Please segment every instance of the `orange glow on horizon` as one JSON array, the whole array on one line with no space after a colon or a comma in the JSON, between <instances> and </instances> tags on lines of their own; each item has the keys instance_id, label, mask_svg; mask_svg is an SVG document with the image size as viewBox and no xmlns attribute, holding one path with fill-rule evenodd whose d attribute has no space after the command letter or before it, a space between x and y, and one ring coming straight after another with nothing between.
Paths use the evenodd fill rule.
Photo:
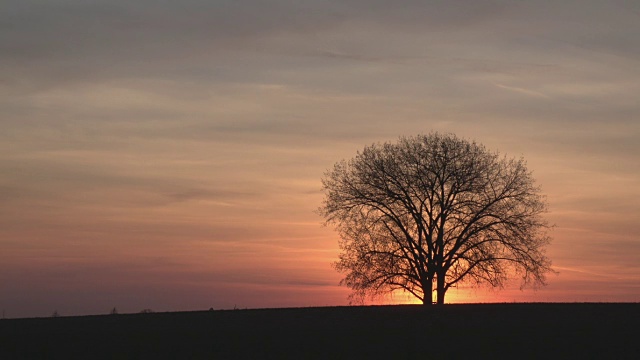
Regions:
<instances>
[{"instance_id":1,"label":"orange glow on horizon","mask_svg":"<svg viewBox=\"0 0 640 360\"><path fill-rule=\"evenodd\" d=\"M453 288L448 290L445 296L445 304L453 304L476 303L481 302L483 303L500 302L504 301L500 295L500 292L493 292L489 289L473 288ZM422 304L422 301L405 291L398 290L390 294L380 301L381 304ZM435 302L436 294L435 292L431 295Z\"/></svg>"}]
</instances>

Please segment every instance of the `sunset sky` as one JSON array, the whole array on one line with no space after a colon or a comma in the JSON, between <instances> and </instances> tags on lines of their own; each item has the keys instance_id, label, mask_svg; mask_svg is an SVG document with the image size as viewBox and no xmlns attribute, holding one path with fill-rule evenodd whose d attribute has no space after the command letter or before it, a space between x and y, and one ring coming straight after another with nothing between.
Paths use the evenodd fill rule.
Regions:
<instances>
[{"instance_id":1,"label":"sunset sky","mask_svg":"<svg viewBox=\"0 0 640 360\"><path fill-rule=\"evenodd\" d=\"M461 288L448 292L449 302L538 301L640 301L640 3L636 0L507 1L259 0L135 0L5 0L0 8L0 309L9 317L101 314L115 307L121 312L162 311L270 307L347 305L348 288L337 286L341 276L330 267L339 252L337 235L315 212L322 202L321 179L325 171L369 144L434 131L454 133L512 157L524 157L548 199L553 241L547 252L559 274L549 276L545 289L521 291L517 281L500 292ZM400 294L387 302L406 302Z\"/></svg>"}]
</instances>

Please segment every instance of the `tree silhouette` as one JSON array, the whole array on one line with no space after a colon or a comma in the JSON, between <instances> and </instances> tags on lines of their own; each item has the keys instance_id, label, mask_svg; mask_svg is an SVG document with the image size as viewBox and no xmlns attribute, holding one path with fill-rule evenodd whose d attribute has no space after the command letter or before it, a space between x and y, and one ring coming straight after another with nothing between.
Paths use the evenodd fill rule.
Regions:
<instances>
[{"instance_id":1,"label":"tree silhouette","mask_svg":"<svg viewBox=\"0 0 640 360\"><path fill-rule=\"evenodd\" d=\"M546 233L548 225L541 215L546 211L546 203L523 159L510 159L489 151L482 145L450 135L433 133L411 137L401 137L397 143L374 144L366 147L351 160L338 162L323 178L324 201L319 211L329 225L335 226L340 235L341 254L334 267L346 276L340 283L352 288L351 301L361 301L367 296L372 297L400 289L408 292L426 304L431 304L435 291L437 304L443 304L447 290L463 282L501 287L513 272L523 279L522 285L543 285L551 264L544 251L550 240Z\"/></svg>"}]
</instances>

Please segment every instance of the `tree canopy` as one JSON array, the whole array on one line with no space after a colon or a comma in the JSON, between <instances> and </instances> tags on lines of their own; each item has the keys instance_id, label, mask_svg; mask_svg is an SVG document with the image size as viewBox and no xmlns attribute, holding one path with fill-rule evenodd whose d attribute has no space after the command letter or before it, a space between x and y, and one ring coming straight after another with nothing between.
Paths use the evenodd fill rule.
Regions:
<instances>
[{"instance_id":1,"label":"tree canopy","mask_svg":"<svg viewBox=\"0 0 640 360\"><path fill-rule=\"evenodd\" d=\"M432 304L435 291L437 304L443 304L447 290L462 283L500 287L513 275L520 276L523 285L543 285L551 263L545 255L545 246L551 241L547 234L548 224L542 215L546 212L546 201L522 158L514 159L489 151L482 145L448 134L431 133L412 137L401 137L397 143L374 144L366 147L350 160L339 161L323 178L324 201L319 211L329 225L335 226L341 238L340 243L341 253L334 267L346 276L340 283L352 288L352 300L360 300L400 289L410 293L426 304Z\"/></svg>"}]
</instances>

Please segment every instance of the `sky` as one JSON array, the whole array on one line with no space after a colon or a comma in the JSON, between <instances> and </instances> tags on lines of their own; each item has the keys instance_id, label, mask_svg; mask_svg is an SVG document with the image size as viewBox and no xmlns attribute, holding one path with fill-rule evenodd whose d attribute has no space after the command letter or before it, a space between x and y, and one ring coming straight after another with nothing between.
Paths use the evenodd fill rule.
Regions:
<instances>
[{"instance_id":1,"label":"sky","mask_svg":"<svg viewBox=\"0 0 640 360\"><path fill-rule=\"evenodd\" d=\"M122 312L345 305L350 290L337 284L342 276L331 268L339 253L337 233L314 211L322 204L321 177L335 162L350 158L367 145L435 131L455 134L511 157L524 157L547 198L553 241L546 250L558 275L550 275L545 288L520 290L517 280L500 291L461 287L448 292L448 302L576 301L640 301L640 3L635 0L500 1L264 0L220 1L4 0L0 12L0 306L6 317L103 314L115 307ZM410 300L397 293L381 303L402 303Z\"/></svg>"}]
</instances>

